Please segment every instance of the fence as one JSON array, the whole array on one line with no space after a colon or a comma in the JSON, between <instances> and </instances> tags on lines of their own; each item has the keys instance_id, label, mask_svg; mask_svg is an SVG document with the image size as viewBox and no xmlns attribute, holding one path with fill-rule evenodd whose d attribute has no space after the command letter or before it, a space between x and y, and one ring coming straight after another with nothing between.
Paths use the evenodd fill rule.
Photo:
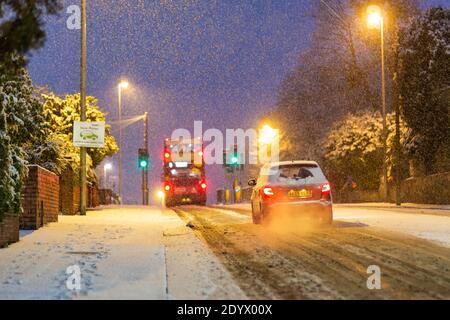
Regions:
<instances>
[{"instance_id":1,"label":"fence","mask_svg":"<svg viewBox=\"0 0 450 320\"><path fill-rule=\"evenodd\" d=\"M401 189L401 202L406 203L435 204L439 205L450 204L450 172L421 177L407 179L402 182ZM335 202L346 203L371 202L383 202L384 200L382 194L378 191L370 191L357 190L350 192L342 192L336 191L333 193ZM389 197L391 202L395 202L395 186L391 186Z\"/></svg>"}]
</instances>

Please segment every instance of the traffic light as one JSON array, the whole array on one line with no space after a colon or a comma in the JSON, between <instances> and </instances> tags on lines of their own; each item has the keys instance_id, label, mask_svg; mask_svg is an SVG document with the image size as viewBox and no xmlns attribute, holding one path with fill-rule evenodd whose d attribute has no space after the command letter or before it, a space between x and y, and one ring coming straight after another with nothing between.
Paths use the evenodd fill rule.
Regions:
<instances>
[{"instance_id":1,"label":"traffic light","mask_svg":"<svg viewBox=\"0 0 450 320\"><path fill-rule=\"evenodd\" d=\"M223 156L223 165L226 170L227 168L227 172L231 173L235 171L236 170L243 170L242 156L239 152L239 149L237 145L235 145L228 151L224 151Z\"/></svg>"},{"instance_id":2,"label":"traffic light","mask_svg":"<svg viewBox=\"0 0 450 320\"><path fill-rule=\"evenodd\" d=\"M240 159L238 151L238 147L239 146L235 145L234 146L233 152L231 156L230 163L232 167L237 168L240 166Z\"/></svg>"},{"instance_id":3,"label":"traffic light","mask_svg":"<svg viewBox=\"0 0 450 320\"><path fill-rule=\"evenodd\" d=\"M146 149L139 149L138 164L139 168L142 169L148 169L150 165L148 150Z\"/></svg>"}]
</instances>

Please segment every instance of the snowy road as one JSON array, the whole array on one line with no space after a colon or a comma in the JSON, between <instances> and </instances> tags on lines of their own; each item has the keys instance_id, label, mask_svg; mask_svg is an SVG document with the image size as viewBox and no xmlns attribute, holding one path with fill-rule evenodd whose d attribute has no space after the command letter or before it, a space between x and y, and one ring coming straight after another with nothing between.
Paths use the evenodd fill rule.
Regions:
<instances>
[{"instance_id":1,"label":"snowy road","mask_svg":"<svg viewBox=\"0 0 450 320\"><path fill-rule=\"evenodd\" d=\"M450 299L450 218L445 211L424 213L419 210L397 210L348 206L336 206L335 215L336 221L333 227L318 228L288 220L275 220L270 226L256 226L252 224L248 205L218 207L177 207L174 211L140 207L110 208L89 212L87 217L60 217L60 222L31 233L26 233L20 242L0 251L0 299L248 299ZM382 290L367 289L368 266L380 266L382 274ZM67 285L67 279L73 279L69 267L79 267L81 289L73 291Z\"/></svg>"},{"instance_id":2,"label":"snowy road","mask_svg":"<svg viewBox=\"0 0 450 320\"><path fill-rule=\"evenodd\" d=\"M269 225L259 226L252 224L248 205L209 208L193 207L176 208L177 213L192 225L198 237L202 239L220 259L247 295L256 299L450 299L450 251L448 239L450 217L441 214L425 215L417 212L401 213L390 210L340 207L336 207L336 220L332 227L321 227L290 217L274 217ZM369 290L367 284L368 272L373 266L381 270L381 290Z\"/></svg>"},{"instance_id":3,"label":"snowy road","mask_svg":"<svg viewBox=\"0 0 450 320\"><path fill-rule=\"evenodd\" d=\"M353 204L349 205L334 205L334 218L339 221L344 221L354 223L362 224L391 231L403 233L424 239L433 241L444 246L450 247L450 208L441 209L431 206L424 206L424 208L414 208L412 207L398 208L388 206L384 207L368 204L362 205ZM245 215L250 215L251 207L248 203L235 205L225 206L230 209Z\"/></svg>"}]
</instances>

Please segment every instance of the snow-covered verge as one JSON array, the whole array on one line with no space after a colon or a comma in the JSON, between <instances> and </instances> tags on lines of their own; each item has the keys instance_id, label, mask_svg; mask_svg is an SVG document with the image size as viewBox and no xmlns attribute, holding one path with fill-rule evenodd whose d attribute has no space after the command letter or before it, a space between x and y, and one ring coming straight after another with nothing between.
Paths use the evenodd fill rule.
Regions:
<instances>
[{"instance_id":1,"label":"snow-covered verge","mask_svg":"<svg viewBox=\"0 0 450 320\"><path fill-rule=\"evenodd\" d=\"M394 205L379 203L369 203L365 204L356 204L334 205L334 219L337 221L353 222L396 232L404 233L428 240L450 247L450 208L446 206L423 205L413 204L405 204L403 208L398 208ZM236 204L234 205L220 206L221 209L234 210L238 213L244 214L246 213L251 214L251 204Z\"/></svg>"},{"instance_id":2,"label":"snow-covered verge","mask_svg":"<svg viewBox=\"0 0 450 320\"><path fill-rule=\"evenodd\" d=\"M90 212L87 217L76 217L61 216L59 224L53 224L32 233L22 233L21 242L0 251L0 299L213 299L235 299L246 298L217 260L173 212L147 208L117 208ZM72 265L79 267L81 272L81 290L69 290L66 282L72 274L66 273Z\"/></svg>"}]
</instances>

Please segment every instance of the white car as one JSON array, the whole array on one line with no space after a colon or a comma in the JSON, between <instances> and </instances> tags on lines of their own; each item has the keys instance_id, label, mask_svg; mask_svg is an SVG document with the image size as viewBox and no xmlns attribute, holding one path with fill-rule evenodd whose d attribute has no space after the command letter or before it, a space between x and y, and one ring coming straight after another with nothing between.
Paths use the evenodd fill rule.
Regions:
<instances>
[{"instance_id":1,"label":"white car","mask_svg":"<svg viewBox=\"0 0 450 320\"><path fill-rule=\"evenodd\" d=\"M254 188L251 199L253 222L259 224L269 217L280 212L296 215L306 215L314 217L326 224L331 225L333 221L333 216L331 186L317 162L307 161L289 161L285 162L272 163L264 165L257 179L251 179L248 184Z\"/></svg>"}]
</instances>

